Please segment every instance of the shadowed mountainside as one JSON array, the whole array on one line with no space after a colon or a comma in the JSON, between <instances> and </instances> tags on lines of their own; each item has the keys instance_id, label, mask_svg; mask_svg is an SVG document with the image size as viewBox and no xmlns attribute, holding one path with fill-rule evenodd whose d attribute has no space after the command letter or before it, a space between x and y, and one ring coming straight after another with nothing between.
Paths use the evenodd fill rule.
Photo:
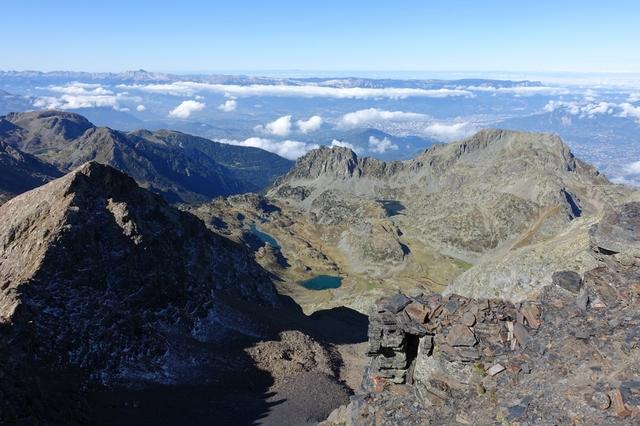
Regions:
<instances>
[{"instance_id":1,"label":"shadowed mountainside","mask_svg":"<svg viewBox=\"0 0 640 426\"><path fill-rule=\"evenodd\" d=\"M53 179L61 176L63 174L52 166L47 164L28 154L23 153L0 140L0 204L14 196L44 184Z\"/></svg>"}]
</instances>

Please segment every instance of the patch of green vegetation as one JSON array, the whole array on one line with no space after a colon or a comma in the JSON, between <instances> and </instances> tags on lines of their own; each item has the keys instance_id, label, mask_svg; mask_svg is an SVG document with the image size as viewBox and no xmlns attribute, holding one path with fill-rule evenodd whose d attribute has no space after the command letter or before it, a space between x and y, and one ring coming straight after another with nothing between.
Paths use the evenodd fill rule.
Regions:
<instances>
[{"instance_id":1,"label":"patch of green vegetation","mask_svg":"<svg viewBox=\"0 0 640 426\"><path fill-rule=\"evenodd\" d=\"M486 375L486 371L483 364L480 362L475 362L472 367L473 371L483 377L487 376Z\"/></svg>"},{"instance_id":2,"label":"patch of green vegetation","mask_svg":"<svg viewBox=\"0 0 640 426\"><path fill-rule=\"evenodd\" d=\"M465 271L473 267L473 264L467 262L457 258L451 257L451 260L453 264L462 269Z\"/></svg>"}]
</instances>

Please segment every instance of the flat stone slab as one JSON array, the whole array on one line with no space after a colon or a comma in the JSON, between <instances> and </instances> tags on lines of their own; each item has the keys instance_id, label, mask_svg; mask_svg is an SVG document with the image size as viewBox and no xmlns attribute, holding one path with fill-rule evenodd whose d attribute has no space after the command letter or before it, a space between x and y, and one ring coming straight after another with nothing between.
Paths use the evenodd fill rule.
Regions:
<instances>
[{"instance_id":1,"label":"flat stone slab","mask_svg":"<svg viewBox=\"0 0 640 426\"><path fill-rule=\"evenodd\" d=\"M640 202L632 202L625 204L614 210L607 212L599 223L592 229L592 239L596 246L607 251L617 253L627 253L637 255L640 251Z\"/></svg>"},{"instance_id":2,"label":"flat stone slab","mask_svg":"<svg viewBox=\"0 0 640 426\"><path fill-rule=\"evenodd\" d=\"M555 272L552 276L552 281L554 285L562 288L570 292L575 294L579 294L581 289L583 285L583 281L580 275L573 271L563 271L559 272Z\"/></svg>"},{"instance_id":3,"label":"flat stone slab","mask_svg":"<svg viewBox=\"0 0 640 426\"><path fill-rule=\"evenodd\" d=\"M389 299L384 305L385 309L393 313L398 313L408 305L412 300L402 294L398 293Z\"/></svg>"}]
</instances>

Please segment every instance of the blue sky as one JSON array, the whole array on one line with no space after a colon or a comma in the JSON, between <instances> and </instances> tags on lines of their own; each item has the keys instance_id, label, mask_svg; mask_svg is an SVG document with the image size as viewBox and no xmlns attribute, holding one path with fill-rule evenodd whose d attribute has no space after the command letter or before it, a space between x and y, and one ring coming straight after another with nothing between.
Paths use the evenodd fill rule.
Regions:
<instances>
[{"instance_id":1,"label":"blue sky","mask_svg":"<svg viewBox=\"0 0 640 426\"><path fill-rule=\"evenodd\" d=\"M20 0L2 3L0 69L115 71L141 68L158 71L293 70L408 70L624 72L640 72L640 1L427 1L241 1L83 1L68 0L48 1Z\"/></svg>"}]
</instances>

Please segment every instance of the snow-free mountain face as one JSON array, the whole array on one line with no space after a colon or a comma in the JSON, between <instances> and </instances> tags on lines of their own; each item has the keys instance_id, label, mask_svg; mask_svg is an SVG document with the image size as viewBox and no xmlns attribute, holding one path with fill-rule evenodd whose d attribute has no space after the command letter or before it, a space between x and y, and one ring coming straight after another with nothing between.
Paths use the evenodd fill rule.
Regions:
<instances>
[{"instance_id":1,"label":"snow-free mountain face","mask_svg":"<svg viewBox=\"0 0 640 426\"><path fill-rule=\"evenodd\" d=\"M59 177L63 174L54 167L41 161L36 158L0 141L0 168L2 172L0 174L0 204L12 197L21 193L42 185L53 179Z\"/></svg>"},{"instance_id":2,"label":"snow-free mountain face","mask_svg":"<svg viewBox=\"0 0 640 426\"><path fill-rule=\"evenodd\" d=\"M261 190L290 167L291 162L272 153L254 147L242 147L219 143L179 132L162 130L153 132L142 130L126 133L103 127L96 127L84 117L74 113L55 111L42 111L25 113L12 113L0 118L0 141L19 150L31 154L63 171L69 171L88 161L96 161L110 165L128 173L141 184L162 195L171 202L189 202L206 200L217 196Z\"/></svg>"}]
</instances>

